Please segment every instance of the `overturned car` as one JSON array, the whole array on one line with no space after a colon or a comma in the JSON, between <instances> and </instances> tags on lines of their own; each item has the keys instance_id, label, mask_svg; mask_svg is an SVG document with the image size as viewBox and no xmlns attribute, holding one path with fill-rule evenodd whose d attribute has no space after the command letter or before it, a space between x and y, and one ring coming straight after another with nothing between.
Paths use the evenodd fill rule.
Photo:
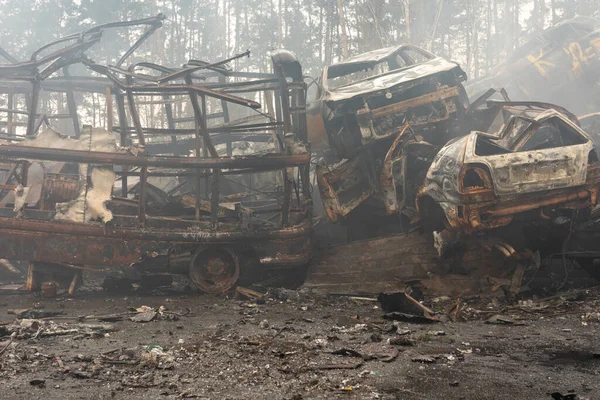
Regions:
<instances>
[{"instance_id":1,"label":"overturned car","mask_svg":"<svg viewBox=\"0 0 600 400\"><path fill-rule=\"evenodd\" d=\"M441 248L458 232L469 234L506 226L516 219L539 223L556 221L560 218L576 218L575 209L588 213L597 204L600 187L599 165L595 146L591 139L580 127L577 118L562 108L543 103L523 102L494 102L498 112L497 117L486 132L475 131L466 136L452 141L439 151L428 171L423 187L418 192L417 201L421 222L432 230L438 232L435 237L442 242L436 244Z\"/></svg>"}]
</instances>

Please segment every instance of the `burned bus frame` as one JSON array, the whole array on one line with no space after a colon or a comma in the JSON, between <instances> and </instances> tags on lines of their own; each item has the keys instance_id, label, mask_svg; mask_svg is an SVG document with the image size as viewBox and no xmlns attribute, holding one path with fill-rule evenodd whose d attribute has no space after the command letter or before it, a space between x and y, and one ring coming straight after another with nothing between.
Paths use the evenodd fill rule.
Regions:
<instances>
[{"instance_id":1,"label":"burned bus frame","mask_svg":"<svg viewBox=\"0 0 600 400\"><path fill-rule=\"evenodd\" d=\"M28 290L38 289L47 272L65 267L73 271L70 292L80 283L82 269L136 265L143 272L188 273L196 285L205 292L216 293L227 291L236 283L243 265L273 268L289 268L306 264L311 259L311 226L312 208L309 177L310 155L306 148L305 86L300 65L292 53L280 50L272 54L274 73L249 73L232 71L226 64L236 57L212 64L193 60L179 70L150 63L137 63L125 69L120 66L146 38L160 26L164 16L149 19L105 25L53 43L36 52L31 62L0 66L0 91L8 96L9 108L0 111L8 114L6 144L0 145L0 159L8 167L0 188L5 193L27 185L27 174L32 161L74 163L112 169L121 183L120 197L114 196L106 203L116 209L114 219L108 222L54 221L55 211L25 208L20 212L6 205L0 208L0 258L30 261ZM107 125L119 134L122 152L91 151L27 146L27 140L34 139L42 124L61 116L40 114L38 110L40 89L66 93L69 116L73 120L76 138L81 135L73 92L106 93ZM115 66L98 65L86 57L85 51L98 41L104 28L137 25L150 26ZM274 171L282 179L276 189L276 201L265 205L259 197L265 192L249 185L249 193L236 193L226 197L236 199L233 209L220 206L221 186L228 176L254 176ZM187 215L161 215L148 209L148 198L172 199L147 181L154 176L180 180L179 188L186 185L193 204L187 201ZM136 102L136 96L158 96L164 105L168 128L143 128ZM268 101L269 114L260 112L268 122L254 122L257 118L230 120L228 106L234 104L256 110L262 106L257 101L239 96L263 93ZM13 108L11 100L15 90L25 94L28 108L25 138L15 134L13 115L24 112ZM275 149L262 154L234 155L233 146L237 142L270 142ZM57 71L75 63L82 63L102 77L70 77L66 71L63 77L48 78ZM177 96L186 96L193 111L191 118L175 118L171 100ZM39 51L70 41L76 42L37 61ZM210 98L221 103L221 112L210 114L206 103ZM131 175L139 179L134 200L127 181ZM113 96L115 100L119 124L113 127ZM207 120L221 118L223 124L209 127ZM194 124L192 128L176 127L183 119ZM156 143L152 137L170 137L169 143ZM226 146L225 154L218 153L217 145ZM271 213L269 218L254 217L261 213ZM89 167L85 187L90 185ZM125 208L134 212L120 214ZM140 68L152 73L139 73Z\"/></svg>"}]
</instances>

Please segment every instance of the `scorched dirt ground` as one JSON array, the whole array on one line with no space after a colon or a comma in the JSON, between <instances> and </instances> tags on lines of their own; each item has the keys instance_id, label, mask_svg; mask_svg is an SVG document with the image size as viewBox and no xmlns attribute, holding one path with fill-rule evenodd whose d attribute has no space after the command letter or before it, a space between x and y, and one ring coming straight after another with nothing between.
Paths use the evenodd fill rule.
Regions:
<instances>
[{"instance_id":1,"label":"scorched dirt ground","mask_svg":"<svg viewBox=\"0 0 600 400\"><path fill-rule=\"evenodd\" d=\"M149 295L131 293L115 295L100 291L82 292L71 298L44 299L27 294L0 295L2 329L7 336L0 340L0 365L1 399L158 399L181 398L224 399L549 399L600 399L600 341L598 337L600 291L591 289L545 300L509 305L487 298L462 299L459 318L467 321L420 324L385 320L377 302L318 296L307 292L276 290L257 301L203 295L192 291L172 291ZM123 319L104 321L78 318L119 313ZM24 317L36 317L52 311L61 312L58 316L31 321ZM29 309L29 314L7 314L10 309ZM150 322L134 322L129 318L146 319L154 316ZM457 299L440 299L451 305Z\"/></svg>"}]
</instances>

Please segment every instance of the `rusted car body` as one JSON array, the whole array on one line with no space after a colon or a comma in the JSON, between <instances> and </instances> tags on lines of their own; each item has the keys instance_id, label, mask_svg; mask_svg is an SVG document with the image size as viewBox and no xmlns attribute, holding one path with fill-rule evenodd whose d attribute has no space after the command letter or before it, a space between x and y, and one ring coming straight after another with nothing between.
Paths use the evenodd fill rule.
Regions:
<instances>
[{"instance_id":1,"label":"rusted car body","mask_svg":"<svg viewBox=\"0 0 600 400\"><path fill-rule=\"evenodd\" d=\"M361 147L377 141L395 136L406 121L415 129L433 129L441 122L458 120L468 105L468 100L461 83L467 78L460 66L412 45L402 45L394 47L379 49L356 56L337 64L325 67L320 78L316 102L324 120L330 146L340 158L349 158L357 154Z\"/></svg>"},{"instance_id":2,"label":"rusted car body","mask_svg":"<svg viewBox=\"0 0 600 400\"><path fill-rule=\"evenodd\" d=\"M497 117L486 132L475 131L466 136L452 141L439 151L427 174L423 187L419 190L417 202L421 219L438 230L446 230L470 234L504 226L516 219L523 219L543 223L561 217L574 218L573 210L589 210L597 204L600 187L600 166L593 141L580 127L576 117L559 107L541 103L521 102L494 102L497 112Z\"/></svg>"},{"instance_id":3,"label":"rusted car body","mask_svg":"<svg viewBox=\"0 0 600 400\"><path fill-rule=\"evenodd\" d=\"M467 77L458 64L451 62L411 45L403 45L373 51L349 59L341 63L326 67L320 79L317 104L327 132L329 145L335 155L325 156L326 161L317 166L316 172L324 208L330 220L334 222L346 217L368 199L377 197L383 211L394 215L402 210L407 211L412 204L396 201L396 194L410 191L407 185L401 189L391 183L392 158L396 161L400 153L406 154L405 141L399 142L398 137L405 139L408 125L412 135L419 135L430 147L422 152L434 156L431 150L442 145L462 131L468 102L462 83ZM411 168L426 172L428 161L421 162L422 156L409 161ZM400 174L407 175L408 166Z\"/></svg>"},{"instance_id":4,"label":"rusted car body","mask_svg":"<svg viewBox=\"0 0 600 400\"><path fill-rule=\"evenodd\" d=\"M3 111L9 116L0 152L3 169L0 208L0 258L31 261L29 289L40 288L39 276L60 266L79 271L85 268L135 266L144 272L187 273L203 291L215 293L230 289L247 266L262 268L290 268L308 263L311 256L311 204L309 176L310 155L306 149L305 89L300 65L291 52L277 51L272 54L274 73L258 74L232 71L227 64L231 59L210 63L192 60L180 70L143 61L126 68L121 66L138 45L160 26L161 16L153 19L149 29L115 66L97 65L86 56L84 51L100 37L106 25L46 46L69 44L40 61L0 66L0 86L9 100L20 91L28 108L24 113L14 105ZM74 103L74 93L104 95L106 129L79 126L78 118L83 107ZM41 97L57 92L66 92L68 114L59 117L73 119L75 132L68 138L51 128L56 115L43 113ZM71 77L66 70L61 77L52 77L53 72L79 62L102 77ZM139 114L144 106L160 117L153 124ZM268 109L260 112L260 98ZM15 121L25 113L27 122ZM140 22L113 24L118 27Z\"/></svg>"}]
</instances>

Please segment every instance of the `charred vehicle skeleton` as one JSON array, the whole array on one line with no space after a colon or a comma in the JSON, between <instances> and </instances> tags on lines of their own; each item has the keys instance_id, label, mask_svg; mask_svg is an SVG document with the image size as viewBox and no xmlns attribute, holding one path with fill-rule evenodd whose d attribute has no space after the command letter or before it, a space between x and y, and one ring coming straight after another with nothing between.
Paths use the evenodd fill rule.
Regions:
<instances>
[{"instance_id":1,"label":"charred vehicle skeleton","mask_svg":"<svg viewBox=\"0 0 600 400\"><path fill-rule=\"evenodd\" d=\"M325 68L321 77L317 104L324 122L330 148L336 154L317 166L317 177L324 208L330 220L334 222L348 216L351 212L367 202L375 203L369 210L381 209L383 215L405 212L410 216L414 215L414 205L411 201L397 200L395 195L400 194L410 199L418 186L404 185L393 187L391 166L395 162L395 173L404 177L411 174L406 167L402 172L397 158L410 152L406 138L418 135L427 143L427 148L418 150L419 155L409 161L410 167L416 170L416 175L426 170L435 154L435 150L462 131L468 100L461 82L467 79L459 65L411 45L403 45L369 52Z\"/></svg>"},{"instance_id":2,"label":"charred vehicle skeleton","mask_svg":"<svg viewBox=\"0 0 600 400\"><path fill-rule=\"evenodd\" d=\"M594 144L591 139L580 127L576 117L560 107L540 103L524 102L493 102L499 113L487 132L475 131L466 136L452 141L439 151L427 174L423 187L419 190L417 202L421 218L425 224L441 231L445 229L469 234L505 226L515 219L525 219L531 221L549 221L561 216L572 217L573 210L589 210L597 204L600 187L599 163Z\"/></svg>"},{"instance_id":3,"label":"charred vehicle skeleton","mask_svg":"<svg viewBox=\"0 0 600 400\"><path fill-rule=\"evenodd\" d=\"M29 261L28 289L35 290L46 280L64 281L71 291L80 284L82 269L133 266L147 274L187 273L202 291L217 293L230 289L247 268L290 268L306 264L311 256L311 203L308 176L310 154L306 151L305 90L300 65L291 52L279 51L272 53L274 73L258 74L232 71L227 63L248 53L214 63L192 60L182 68L170 68L144 61L123 69L124 60L161 24L162 16L146 20L117 23L109 26L150 25L148 30L114 67L93 63L84 52L100 39L104 26L52 43L36 53L30 62L0 65L0 87L9 104L0 153L0 258ZM95 99L104 94L106 129L79 126L82 105L76 103L75 91ZM66 92L67 115L42 110L44 96L55 96ZM74 121L71 137L57 133L50 125L66 118ZM97 75L70 77L67 66L80 63ZM42 51L58 47L51 55L35 58ZM259 99L263 99L268 109L261 113ZM151 111L143 119L140 114L143 108Z\"/></svg>"},{"instance_id":4,"label":"charred vehicle skeleton","mask_svg":"<svg viewBox=\"0 0 600 400\"><path fill-rule=\"evenodd\" d=\"M365 53L325 68L320 79L317 101L324 120L330 145L340 158L349 158L356 154L361 147L378 140L393 137L407 121L413 128L434 129L437 123L459 119L468 105L466 94L460 82L466 80L466 75L460 66L412 45L402 45L378 50Z\"/></svg>"}]
</instances>

